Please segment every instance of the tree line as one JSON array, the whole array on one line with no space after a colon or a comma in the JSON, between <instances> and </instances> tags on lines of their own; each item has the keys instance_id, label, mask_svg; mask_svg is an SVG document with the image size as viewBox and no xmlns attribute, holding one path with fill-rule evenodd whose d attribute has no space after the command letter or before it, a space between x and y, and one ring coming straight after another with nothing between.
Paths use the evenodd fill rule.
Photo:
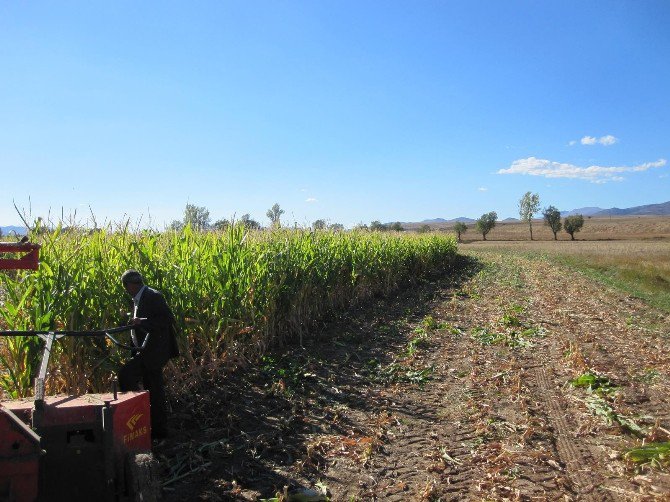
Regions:
<instances>
[{"instance_id":1,"label":"tree line","mask_svg":"<svg viewBox=\"0 0 670 502\"><path fill-rule=\"evenodd\" d=\"M239 224L250 230L257 230L264 227L246 213L237 220L220 219L211 224L210 211L205 207L201 207L187 203L182 220L175 220L168 227L173 230L180 230L188 226L196 230L223 230L232 225ZM579 214L567 216L562 219L560 211L554 205L550 205L541 211L545 225L551 229L556 241L558 232L563 230L571 236L571 240L575 240L574 234L580 231L584 224L583 215ZM520 220L527 223L529 227L530 240L533 240L533 216L540 212L540 199L538 194L529 191L522 196L518 203ZM498 218L496 211L492 211L482 215L475 223L474 227L476 231L482 235L483 241L496 225ZM376 219L369 224L359 223L354 229L359 230L403 232L405 229L400 222L384 224ZM282 228L281 217L285 212L277 202L266 213L270 228ZM329 223L324 219L317 219L311 225L312 230L323 230L340 231L344 230L344 225L337 223ZM460 243L464 233L470 228L463 222L458 222L453 226ZM427 225L423 225L417 231L426 232L432 229Z\"/></svg>"},{"instance_id":2,"label":"tree line","mask_svg":"<svg viewBox=\"0 0 670 502\"><path fill-rule=\"evenodd\" d=\"M554 239L557 240L557 235L562 229L571 236L571 240L575 240L574 234L580 231L584 224L584 219L582 214L578 214L567 216L561 222L561 212L555 207L551 205L542 210L543 219L545 225L549 226L554 235ZM533 240L533 233L532 224L533 216L540 212L540 199L537 193L534 194L529 191L522 196L518 203L520 220L529 224L530 240ZM492 211L482 215L475 223L475 229L482 234L483 240L486 240L486 235L495 227L498 217L496 211ZM459 242L461 240L461 235L468 230L468 226L462 222L457 222L454 227L454 230L457 234Z\"/></svg>"},{"instance_id":3,"label":"tree line","mask_svg":"<svg viewBox=\"0 0 670 502\"><path fill-rule=\"evenodd\" d=\"M183 218L179 220L175 220L168 226L172 230L181 230L187 226L199 231L208 230L223 230L233 225L239 224L250 230L259 230L263 228L262 224L254 219L248 214L242 215L238 220L232 219L220 219L212 223L209 210L205 207L192 204L187 204L185 208ZM359 223L355 228L356 230L389 231L401 232L405 230L400 222L384 224L376 220L369 224ZM285 212L277 202L266 212L266 216L269 220L269 228L282 228L281 217ZM339 223L330 223L323 219L316 219L309 228L316 230L344 231L345 226Z\"/></svg>"}]
</instances>

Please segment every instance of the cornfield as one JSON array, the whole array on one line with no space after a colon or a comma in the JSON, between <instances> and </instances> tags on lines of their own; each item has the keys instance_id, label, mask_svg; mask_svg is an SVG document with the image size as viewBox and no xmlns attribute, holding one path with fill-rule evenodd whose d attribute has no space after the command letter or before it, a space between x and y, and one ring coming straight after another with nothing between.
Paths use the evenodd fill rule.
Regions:
<instances>
[{"instance_id":1,"label":"cornfield","mask_svg":"<svg viewBox=\"0 0 670 502\"><path fill-rule=\"evenodd\" d=\"M39 271L0 274L0 329L28 330L95 330L127 324L130 305L118 278L130 267L141 271L149 285L163 292L177 319L182 357L172 364L173 382L197 381L204 371L234 357L251 358L262 354L272 345L302 339L318 320L374 295L386 294L426 274L445 269L456 255L457 245L452 236L429 234L410 236L364 232L337 233L288 230L249 232L239 225L220 232L196 232L188 228L179 232L134 232L126 230L65 231L61 229L36 235L33 240L42 244ZM106 390L119 362L125 355L101 338L67 337L59 340L52 354L47 388L51 392L81 392ZM12 397L29 395L39 360L41 344L37 338L1 337L0 342L0 388Z\"/></svg>"}]
</instances>

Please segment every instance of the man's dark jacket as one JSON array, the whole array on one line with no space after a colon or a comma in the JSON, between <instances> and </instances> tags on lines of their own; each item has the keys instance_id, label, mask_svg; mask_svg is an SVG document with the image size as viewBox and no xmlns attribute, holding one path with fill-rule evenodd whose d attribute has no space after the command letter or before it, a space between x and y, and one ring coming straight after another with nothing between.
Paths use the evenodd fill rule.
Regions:
<instances>
[{"instance_id":1,"label":"man's dark jacket","mask_svg":"<svg viewBox=\"0 0 670 502\"><path fill-rule=\"evenodd\" d=\"M168 360L179 355L175 329L175 318L162 293L154 289L147 287L140 298L136 313L136 318L146 318L139 325L136 331L139 344L143 343L147 333L149 333L149 339L140 356L147 367L160 368L167 364Z\"/></svg>"}]
</instances>

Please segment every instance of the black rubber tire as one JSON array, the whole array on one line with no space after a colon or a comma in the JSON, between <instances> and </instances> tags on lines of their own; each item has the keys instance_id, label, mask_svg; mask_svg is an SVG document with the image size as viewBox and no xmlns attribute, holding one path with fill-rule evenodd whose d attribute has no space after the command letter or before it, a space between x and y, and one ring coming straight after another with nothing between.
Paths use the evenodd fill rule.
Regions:
<instances>
[{"instance_id":1,"label":"black rubber tire","mask_svg":"<svg viewBox=\"0 0 670 502\"><path fill-rule=\"evenodd\" d=\"M158 502L161 497L161 486L158 474L158 463L151 453L129 453L126 457L126 483L129 500L135 502Z\"/></svg>"}]
</instances>

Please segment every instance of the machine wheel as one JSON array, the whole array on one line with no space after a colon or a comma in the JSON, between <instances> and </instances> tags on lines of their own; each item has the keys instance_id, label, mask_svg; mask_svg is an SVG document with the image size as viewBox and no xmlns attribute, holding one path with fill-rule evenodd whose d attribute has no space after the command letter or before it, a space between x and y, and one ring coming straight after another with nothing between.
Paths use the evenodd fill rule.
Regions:
<instances>
[{"instance_id":1,"label":"machine wheel","mask_svg":"<svg viewBox=\"0 0 670 502\"><path fill-rule=\"evenodd\" d=\"M158 472L158 463L151 453L129 453L126 457L126 480L128 499L134 502L156 502L160 499L161 491L161 487Z\"/></svg>"}]
</instances>

